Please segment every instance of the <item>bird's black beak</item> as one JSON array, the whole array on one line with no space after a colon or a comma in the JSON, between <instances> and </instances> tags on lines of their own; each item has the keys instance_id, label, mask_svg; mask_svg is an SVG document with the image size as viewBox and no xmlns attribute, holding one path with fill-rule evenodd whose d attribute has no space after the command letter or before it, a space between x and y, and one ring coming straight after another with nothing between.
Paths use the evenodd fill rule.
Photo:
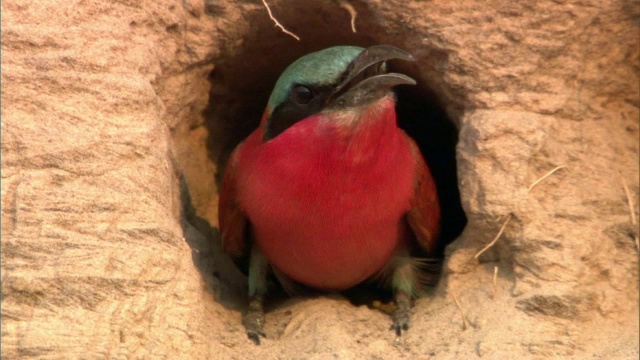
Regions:
<instances>
[{"instance_id":1,"label":"bird's black beak","mask_svg":"<svg viewBox=\"0 0 640 360\"><path fill-rule=\"evenodd\" d=\"M406 75L398 73L387 73L386 65L386 61L394 59L399 59L409 61L415 61L415 59L410 53L395 47L388 45L376 45L363 50L350 64L345 73L341 82L335 89L329 99L329 106L334 107L348 107L362 104L378 99L387 94L390 89L395 86L404 84L411 85L415 85L417 81Z\"/></svg>"}]
</instances>

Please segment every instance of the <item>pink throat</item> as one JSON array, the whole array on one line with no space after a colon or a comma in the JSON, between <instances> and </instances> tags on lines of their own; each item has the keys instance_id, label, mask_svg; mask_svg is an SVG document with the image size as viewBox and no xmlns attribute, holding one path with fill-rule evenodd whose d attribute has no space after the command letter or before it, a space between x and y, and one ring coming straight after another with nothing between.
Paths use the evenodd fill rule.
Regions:
<instances>
[{"instance_id":1,"label":"pink throat","mask_svg":"<svg viewBox=\"0 0 640 360\"><path fill-rule=\"evenodd\" d=\"M355 112L320 113L297 123L269 142L262 142L262 126L245 141L238 154L238 199L252 224L254 239L272 265L293 279L310 286L323 289L338 290L350 287L370 277L383 268L393 255L406 233L403 217L409 207L409 200L413 193L413 177L415 165L409 146L401 130L397 128L394 99L390 96Z\"/></svg>"}]
</instances>

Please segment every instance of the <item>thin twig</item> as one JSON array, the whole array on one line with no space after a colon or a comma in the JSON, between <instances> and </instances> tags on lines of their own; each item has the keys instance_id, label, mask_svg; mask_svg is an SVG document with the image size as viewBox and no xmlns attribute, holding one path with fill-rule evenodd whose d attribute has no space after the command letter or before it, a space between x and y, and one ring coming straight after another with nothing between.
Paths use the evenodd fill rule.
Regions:
<instances>
[{"instance_id":1,"label":"thin twig","mask_svg":"<svg viewBox=\"0 0 640 360\"><path fill-rule=\"evenodd\" d=\"M494 266L493 283L493 287L492 298L495 300L497 292L497 283L498 267L496 266Z\"/></svg>"},{"instance_id":2,"label":"thin twig","mask_svg":"<svg viewBox=\"0 0 640 360\"><path fill-rule=\"evenodd\" d=\"M630 213L632 228L633 226L635 232L635 228L637 223L634 206L633 200L626 180L623 176L620 176L623 188L625 192ZM634 234L633 236L634 240L636 246L638 251L640 251L640 242L638 236Z\"/></svg>"},{"instance_id":3,"label":"thin twig","mask_svg":"<svg viewBox=\"0 0 640 360\"><path fill-rule=\"evenodd\" d=\"M464 311L461 306L457 298L453 292L451 291L449 291L450 296L451 295L455 302L461 315L463 324L463 330L466 330L467 326L467 320Z\"/></svg>"},{"instance_id":4,"label":"thin twig","mask_svg":"<svg viewBox=\"0 0 640 360\"><path fill-rule=\"evenodd\" d=\"M268 4L266 0L262 0L262 1L268 12L268 14L271 19L275 24L278 27L285 33L291 36L297 40L299 41L301 39L297 35L289 31L274 17Z\"/></svg>"},{"instance_id":5,"label":"thin twig","mask_svg":"<svg viewBox=\"0 0 640 360\"><path fill-rule=\"evenodd\" d=\"M473 257L477 259L482 253L483 253L488 249L494 245L502 234L511 218L511 214L509 214L505 220L500 230L494 239L482 249Z\"/></svg>"},{"instance_id":6,"label":"thin twig","mask_svg":"<svg viewBox=\"0 0 640 360\"><path fill-rule=\"evenodd\" d=\"M356 30L355 21L358 13L357 12L353 5L349 3L345 0L340 0L338 5L348 11L351 17L351 28L353 33L354 33L358 32Z\"/></svg>"},{"instance_id":7,"label":"thin twig","mask_svg":"<svg viewBox=\"0 0 640 360\"><path fill-rule=\"evenodd\" d=\"M627 183L625 178L621 176L621 179L622 183L626 196L631 218L631 224L635 226L637 222L635 213L634 208L634 206L630 191Z\"/></svg>"},{"instance_id":8,"label":"thin twig","mask_svg":"<svg viewBox=\"0 0 640 360\"><path fill-rule=\"evenodd\" d=\"M528 191L529 191L539 183L554 173L558 170L564 168L566 168L566 166L562 165L563 166L559 166L550 171L546 174L537 180L529 186Z\"/></svg>"}]
</instances>

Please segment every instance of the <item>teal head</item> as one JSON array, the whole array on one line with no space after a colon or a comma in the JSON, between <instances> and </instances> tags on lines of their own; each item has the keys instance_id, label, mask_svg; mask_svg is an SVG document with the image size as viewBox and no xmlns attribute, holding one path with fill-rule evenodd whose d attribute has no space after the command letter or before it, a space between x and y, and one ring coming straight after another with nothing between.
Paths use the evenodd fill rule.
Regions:
<instances>
[{"instance_id":1,"label":"teal head","mask_svg":"<svg viewBox=\"0 0 640 360\"><path fill-rule=\"evenodd\" d=\"M415 84L415 80L403 74L386 72L386 60L397 59L414 61L412 55L405 51L389 45L377 45L365 49L357 46L336 46L308 54L300 58L287 67L277 81L267 104L267 121L263 139L267 141L277 136L297 122L326 109L336 110L363 105L383 97L394 86L402 84Z\"/></svg>"}]
</instances>

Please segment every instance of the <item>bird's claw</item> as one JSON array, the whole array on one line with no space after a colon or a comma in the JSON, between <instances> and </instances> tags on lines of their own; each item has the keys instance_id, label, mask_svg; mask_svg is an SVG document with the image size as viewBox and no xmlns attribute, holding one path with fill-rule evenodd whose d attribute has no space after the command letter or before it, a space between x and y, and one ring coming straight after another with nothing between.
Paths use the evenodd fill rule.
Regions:
<instances>
[{"instance_id":1,"label":"bird's claw","mask_svg":"<svg viewBox=\"0 0 640 360\"><path fill-rule=\"evenodd\" d=\"M410 320L411 314L411 297L407 292L403 291L398 291L395 295L396 304L397 306L393 314L393 323L390 330L394 330L397 336L401 336L403 331L407 331L409 327Z\"/></svg>"},{"instance_id":2,"label":"bird's claw","mask_svg":"<svg viewBox=\"0 0 640 360\"><path fill-rule=\"evenodd\" d=\"M264 333L262 332L258 332L250 330L247 330L247 335L250 340L256 345L260 345L261 343L260 338L262 337L266 337Z\"/></svg>"},{"instance_id":3,"label":"bird's claw","mask_svg":"<svg viewBox=\"0 0 640 360\"><path fill-rule=\"evenodd\" d=\"M394 314L393 319L393 323L389 329L395 331L397 337L401 336L403 331L407 331L409 328L410 315L408 309L406 309L403 311L399 307Z\"/></svg>"},{"instance_id":4,"label":"bird's claw","mask_svg":"<svg viewBox=\"0 0 640 360\"><path fill-rule=\"evenodd\" d=\"M260 338L266 336L263 330L264 320L264 314L262 310L251 310L245 315L243 319L243 323L247 331L247 335L250 340L256 345L260 345Z\"/></svg>"}]
</instances>

